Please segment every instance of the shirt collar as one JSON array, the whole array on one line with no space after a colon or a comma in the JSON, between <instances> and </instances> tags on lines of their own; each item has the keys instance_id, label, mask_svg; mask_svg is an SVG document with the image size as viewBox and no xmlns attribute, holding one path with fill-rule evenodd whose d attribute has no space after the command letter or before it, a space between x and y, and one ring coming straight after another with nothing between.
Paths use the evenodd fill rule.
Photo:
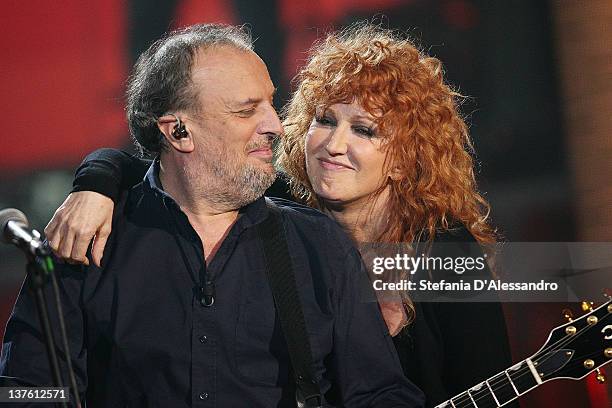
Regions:
<instances>
[{"instance_id":1,"label":"shirt collar","mask_svg":"<svg viewBox=\"0 0 612 408\"><path fill-rule=\"evenodd\" d=\"M172 197L166 192L163 189L159 176L160 165L159 158L156 158L151 165L147 171L144 177L143 181L143 185L146 191L152 194L160 199L166 204L171 203L178 208L178 205Z\"/></svg>"},{"instance_id":2,"label":"shirt collar","mask_svg":"<svg viewBox=\"0 0 612 408\"><path fill-rule=\"evenodd\" d=\"M159 158L156 158L153 162L146 173L143 180L144 191L153 195L163 202L166 208L173 208L180 211L180 207L172 197L168 193L164 191L159 176L160 167ZM253 202L243 207L239 210L240 218L239 223L243 229L261 222L267 218L269 209L264 196L257 199Z\"/></svg>"}]
</instances>

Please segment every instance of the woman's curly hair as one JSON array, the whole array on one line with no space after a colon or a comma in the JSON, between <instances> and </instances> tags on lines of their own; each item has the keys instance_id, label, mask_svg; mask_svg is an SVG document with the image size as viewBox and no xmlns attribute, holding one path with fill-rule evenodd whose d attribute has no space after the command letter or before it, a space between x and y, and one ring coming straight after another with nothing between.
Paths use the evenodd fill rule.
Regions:
<instances>
[{"instance_id":1,"label":"woman's curly hair","mask_svg":"<svg viewBox=\"0 0 612 408\"><path fill-rule=\"evenodd\" d=\"M339 32L333 33L313 45L307 62L295 78L298 86L283 113L285 133L277 148L278 164L289 180L290 188L295 197L314 207L321 208L321 204L315 194L306 174L305 157L305 137L317 109L325 109L333 104L358 102L376 118L377 133L383 137L383 147L387 153L386 170L393 172L380 191L389 188L388 225L380 238L380 242L411 242L423 234L433 239L437 230L447 230L457 223L463 224L481 244L489 244L495 241L495 232L487 222L490 206L477 190L474 172L473 149L466 125L458 111L458 103L463 97L444 83L442 65L440 61L419 51L410 40L392 31L367 23L362 23Z\"/></svg>"}]
</instances>

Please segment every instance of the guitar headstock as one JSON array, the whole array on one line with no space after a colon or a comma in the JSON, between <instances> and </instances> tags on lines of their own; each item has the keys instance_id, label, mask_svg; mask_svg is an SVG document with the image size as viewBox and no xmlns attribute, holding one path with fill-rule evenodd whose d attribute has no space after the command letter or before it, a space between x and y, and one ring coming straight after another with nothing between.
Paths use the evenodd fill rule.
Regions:
<instances>
[{"instance_id":1,"label":"guitar headstock","mask_svg":"<svg viewBox=\"0 0 612 408\"><path fill-rule=\"evenodd\" d=\"M552 330L546 343L531 359L538 373L543 381L562 378L573 379L580 379L599 368L612 361L612 301L610 300L593 310L585 301L582 308L590 311L586 314L576 319L566 313L569 322Z\"/></svg>"}]
</instances>

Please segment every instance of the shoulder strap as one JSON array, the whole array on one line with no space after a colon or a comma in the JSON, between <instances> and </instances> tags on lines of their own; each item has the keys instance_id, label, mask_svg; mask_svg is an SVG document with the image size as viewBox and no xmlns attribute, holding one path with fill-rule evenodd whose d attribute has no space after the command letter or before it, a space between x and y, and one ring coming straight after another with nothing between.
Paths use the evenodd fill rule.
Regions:
<instances>
[{"instance_id":1,"label":"shoulder strap","mask_svg":"<svg viewBox=\"0 0 612 408\"><path fill-rule=\"evenodd\" d=\"M286 235L280 210L272 201L265 199L270 214L263 222L258 225L258 232L264 248L264 257L267 265L266 272L275 303L277 312L286 341L296 381L296 396L299 407L320 407L322 399L319 385L314 376L312 354L301 302L298 294L296 281L289 254Z\"/></svg>"}]
</instances>

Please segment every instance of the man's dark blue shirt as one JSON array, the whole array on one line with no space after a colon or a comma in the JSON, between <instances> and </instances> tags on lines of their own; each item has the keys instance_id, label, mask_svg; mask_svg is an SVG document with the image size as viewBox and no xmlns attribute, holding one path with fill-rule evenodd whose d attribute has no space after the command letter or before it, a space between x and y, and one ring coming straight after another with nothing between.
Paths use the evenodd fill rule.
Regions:
<instances>
[{"instance_id":1,"label":"man's dark blue shirt","mask_svg":"<svg viewBox=\"0 0 612 408\"><path fill-rule=\"evenodd\" d=\"M112 233L107 244L101 268L62 265L58 268L62 302L67 323L72 357L79 385L89 407L149 406L154 407L295 407L294 385L290 373L290 361L266 275L263 251L256 226L268 216L269 209L263 197L245 206L213 258L205 264L200 238L174 200L162 190L157 174L157 162L149 170L144 180L121 198L115 208ZM394 347L368 285L367 276L358 253L336 223L317 211L285 200L274 200L281 212L311 345L316 375L330 404L351 407L419 407L423 401L420 391L404 378ZM13 377L17 382L41 385L51 384L51 380L33 297L23 288L7 327L4 340L0 374ZM199 288L206 280L214 284L214 303L210 306L202 305Z\"/></svg>"}]
</instances>

